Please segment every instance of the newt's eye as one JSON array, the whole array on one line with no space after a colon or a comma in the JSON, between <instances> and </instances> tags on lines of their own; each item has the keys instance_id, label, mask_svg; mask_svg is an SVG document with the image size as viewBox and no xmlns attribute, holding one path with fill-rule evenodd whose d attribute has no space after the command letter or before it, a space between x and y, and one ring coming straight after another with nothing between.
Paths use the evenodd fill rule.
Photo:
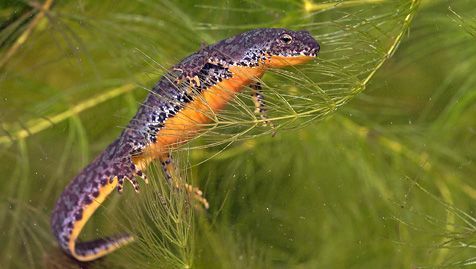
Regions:
<instances>
[{"instance_id":1,"label":"newt's eye","mask_svg":"<svg viewBox=\"0 0 476 269\"><path fill-rule=\"evenodd\" d=\"M290 44L292 41L293 40L291 36L287 34L283 34L279 39L282 43L286 44Z\"/></svg>"}]
</instances>

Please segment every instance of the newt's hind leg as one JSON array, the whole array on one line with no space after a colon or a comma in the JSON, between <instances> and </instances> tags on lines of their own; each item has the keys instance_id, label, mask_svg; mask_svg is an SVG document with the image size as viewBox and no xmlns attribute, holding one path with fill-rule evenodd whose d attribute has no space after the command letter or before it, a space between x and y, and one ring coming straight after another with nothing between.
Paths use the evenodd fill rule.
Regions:
<instances>
[{"instance_id":1,"label":"newt's hind leg","mask_svg":"<svg viewBox=\"0 0 476 269\"><path fill-rule=\"evenodd\" d=\"M203 192L198 188L186 183L180 181L175 173L175 167L171 155L167 153L160 157L160 160L164 174L168 183L178 189L184 189L190 196L194 200L200 203L205 209L209 209L209 204L207 200L203 196Z\"/></svg>"},{"instance_id":2,"label":"newt's hind leg","mask_svg":"<svg viewBox=\"0 0 476 269\"><path fill-rule=\"evenodd\" d=\"M268 120L265 101L264 102L264 97L262 93L262 87L260 82L256 82L252 84L251 83L250 87L252 90L252 95L253 101L255 105L255 113L260 115L261 118L264 122L264 126L270 125L269 126L271 127L272 131L272 136L276 135L276 131L274 125L271 121Z\"/></svg>"},{"instance_id":3,"label":"newt's hind leg","mask_svg":"<svg viewBox=\"0 0 476 269\"><path fill-rule=\"evenodd\" d=\"M139 192L139 185L135 177L139 177L143 179L146 184L148 183L148 178L140 168L132 161L130 157L126 157L113 163L113 167L117 170L110 173L111 178L116 176L118 180L117 189L120 193L123 191L123 185L125 180L129 181L133 185L135 192Z\"/></svg>"}]
</instances>

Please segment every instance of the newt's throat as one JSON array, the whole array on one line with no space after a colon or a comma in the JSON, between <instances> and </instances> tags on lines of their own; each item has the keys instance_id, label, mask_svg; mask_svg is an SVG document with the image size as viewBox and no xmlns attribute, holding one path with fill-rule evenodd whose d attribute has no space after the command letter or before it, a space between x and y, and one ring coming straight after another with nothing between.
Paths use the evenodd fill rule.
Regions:
<instances>
[{"instance_id":1,"label":"newt's throat","mask_svg":"<svg viewBox=\"0 0 476 269\"><path fill-rule=\"evenodd\" d=\"M298 55L300 56L273 56L266 60L266 64L268 67L275 68L282 68L282 67L298 65L303 64L312 60L316 58L312 56Z\"/></svg>"}]
</instances>

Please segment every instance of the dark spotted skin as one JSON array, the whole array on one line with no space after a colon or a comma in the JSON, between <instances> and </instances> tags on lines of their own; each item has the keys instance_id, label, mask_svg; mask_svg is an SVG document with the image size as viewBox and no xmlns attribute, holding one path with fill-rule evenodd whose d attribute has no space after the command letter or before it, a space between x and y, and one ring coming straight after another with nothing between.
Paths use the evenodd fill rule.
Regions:
<instances>
[{"instance_id":1,"label":"dark spotted skin","mask_svg":"<svg viewBox=\"0 0 476 269\"><path fill-rule=\"evenodd\" d=\"M201 49L183 60L171 69L159 80L128 125L116 140L112 143L92 162L80 172L66 188L56 203L52 216L52 229L62 249L68 254L79 260L86 261L93 260L132 240L131 236L123 235L86 242L76 242L76 238L85 222L109 193L111 189L116 187L121 192L124 180L130 180L137 192L139 188L135 176L146 178L134 158L139 158L147 148L158 143L159 134L166 125L168 120L176 116L197 98L209 89L223 81L229 81L233 79L232 67L259 67L271 62L272 57L294 58L299 57L315 57L320 48L315 39L306 31L293 31L285 29L270 28L268 29L258 29L246 32Z\"/></svg>"}]
</instances>

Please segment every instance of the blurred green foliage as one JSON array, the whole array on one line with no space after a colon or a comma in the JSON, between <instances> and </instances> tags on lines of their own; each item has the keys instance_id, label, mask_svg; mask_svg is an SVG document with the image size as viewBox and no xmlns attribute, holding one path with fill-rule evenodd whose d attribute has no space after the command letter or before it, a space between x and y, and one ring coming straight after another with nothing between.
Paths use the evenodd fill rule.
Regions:
<instances>
[{"instance_id":1,"label":"blurred green foliage","mask_svg":"<svg viewBox=\"0 0 476 269\"><path fill-rule=\"evenodd\" d=\"M0 267L5 268L313 268L369 268L470 267L476 263L476 223L474 202L476 198L476 90L476 8L472 0L437 0L417 1L403 0L291 1L166 1L18 1L0 2L0 170L3 178L0 182ZM316 62L300 67L272 71L263 78L272 117L279 129L276 138L255 119L247 92L243 92L204 134L177 154L176 159L181 165L183 178L200 186L211 204L209 211L189 210L182 193L170 190L154 166L149 172L154 182L138 196L128 188L123 195L113 194L89 222L82 237L91 238L126 230L139 236L137 242L89 265L79 265L62 256L49 230L49 217L55 200L73 176L119 134L151 87L164 70L198 49L202 42L211 43L246 30L259 27L286 27L310 30L322 44L322 50Z\"/></svg>"}]
</instances>

